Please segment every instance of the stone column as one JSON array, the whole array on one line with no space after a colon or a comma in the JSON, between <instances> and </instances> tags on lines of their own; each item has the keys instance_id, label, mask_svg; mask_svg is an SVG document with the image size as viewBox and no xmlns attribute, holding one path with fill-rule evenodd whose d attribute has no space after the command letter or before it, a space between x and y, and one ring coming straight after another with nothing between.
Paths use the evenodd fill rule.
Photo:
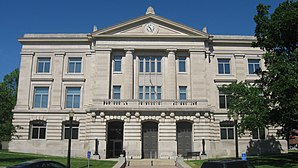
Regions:
<instances>
[{"instance_id":1,"label":"stone column","mask_svg":"<svg viewBox=\"0 0 298 168\"><path fill-rule=\"evenodd\" d=\"M177 91L176 93L177 88L176 71L176 60L175 55L176 49L167 49L168 53L168 56L166 60L165 79L166 77L165 83L166 91L165 95L167 96L164 98L169 99L177 99Z\"/></svg>"},{"instance_id":2,"label":"stone column","mask_svg":"<svg viewBox=\"0 0 298 168\"><path fill-rule=\"evenodd\" d=\"M139 118L139 114L137 111L134 116L131 116L126 119L125 118L124 128L123 151L125 149L127 157L135 159L141 159L142 155L142 147L141 136L142 138L141 129L141 122Z\"/></svg>"},{"instance_id":3,"label":"stone column","mask_svg":"<svg viewBox=\"0 0 298 168\"><path fill-rule=\"evenodd\" d=\"M29 109L29 101L31 86L31 81L32 69L34 52L23 52L25 51L21 52L21 61L19 77L19 83L17 99L17 104L15 108L16 110L21 109Z\"/></svg>"},{"instance_id":4,"label":"stone column","mask_svg":"<svg viewBox=\"0 0 298 168\"><path fill-rule=\"evenodd\" d=\"M93 64L95 64L94 71L93 70L94 76L93 81L94 79L93 93L94 97L93 98L93 102L97 99L109 99L110 97L110 84L111 76L110 72L111 66L111 49L105 48L99 48L101 49L96 49L95 54L93 60Z\"/></svg>"},{"instance_id":5,"label":"stone column","mask_svg":"<svg viewBox=\"0 0 298 168\"><path fill-rule=\"evenodd\" d=\"M190 49L189 51L190 55L191 67L191 89L190 87L191 97L193 99L207 99L206 87L206 67L207 61L205 57L205 49L201 48L203 49L197 48L199 49Z\"/></svg>"},{"instance_id":6,"label":"stone column","mask_svg":"<svg viewBox=\"0 0 298 168\"><path fill-rule=\"evenodd\" d=\"M53 65L51 65L53 69L53 71L52 69L54 79L52 87L52 93L51 104L50 108L54 110L61 110L62 108L61 102L62 94L62 85L63 69L65 52L54 52L55 56L53 61Z\"/></svg>"},{"instance_id":7,"label":"stone column","mask_svg":"<svg viewBox=\"0 0 298 168\"><path fill-rule=\"evenodd\" d=\"M158 143L159 150L158 152L160 160L161 159L167 159L172 158L177 155L177 149L176 130L176 121L174 113L171 113L170 116L165 116L159 120L159 145Z\"/></svg>"},{"instance_id":8,"label":"stone column","mask_svg":"<svg viewBox=\"0 0 298 168\"><path fill-rule=\"evenodd\" d=\"M236 54L234 55L235 61L235 66L236 70L235 68L236 74L235 72L237 80L242 81L244 81L246 77L247 71L248 71L246 67L248 67L245 64L244 60L245 56L244 54Z\"/></svg>"},{"instance_id":9,"label":"stone column","mask_svg":"<svg viewBox=\"0 0 298 168\"><path fill-rule=\"evenodd\" d=\"M134 82L134 77L133 68L134 70L133 61L133 49L125 49L125 55L123 69L124 73L123 71L124 80L123 93L124 94L123 97L125 99L133 99L133 91L134 85L133 80Z\"/></svg>"}]
</instances>

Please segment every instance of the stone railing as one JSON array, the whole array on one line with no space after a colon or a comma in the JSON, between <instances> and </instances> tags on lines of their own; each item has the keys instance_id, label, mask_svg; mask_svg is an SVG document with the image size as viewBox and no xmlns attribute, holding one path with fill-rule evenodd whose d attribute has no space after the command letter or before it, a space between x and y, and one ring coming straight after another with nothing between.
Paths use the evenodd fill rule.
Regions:
<instances>
[{"instance_id":1,"label":"stone railing","mask_svg":"<svg viewBox=\"0 0 298 168\"><path fill-rule=\"evenodd\" d=\"M97 100L93 100L93 105L89 106L91 110L98 110L103 109L107 110L112 109L110 110L121 109L134 109L136 110L147 109L147 108L159 110L166 109L170 110L171 109L186 109L184 110L191 109L197 109L199 108L206 109L208 108L206 99L198 100L182 100L184 101L178 100L127 100L119 99L121 100L105 99L95 99Z\"/></svg>"}]
</instances>

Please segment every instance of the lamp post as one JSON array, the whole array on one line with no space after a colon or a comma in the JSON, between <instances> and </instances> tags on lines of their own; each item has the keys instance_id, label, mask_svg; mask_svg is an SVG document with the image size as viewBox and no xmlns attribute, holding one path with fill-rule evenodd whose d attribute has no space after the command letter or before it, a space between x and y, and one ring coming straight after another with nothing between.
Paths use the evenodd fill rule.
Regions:
<instances>
[{"instance_id":1,"label":"lamp post","mask_svg":"<svg viewBox=\"0 0 298 168\"><path fill-rule=\"evenodd\" d=\"M72 125L74 114L74 112L72 108L69 112L69 135L68 148L67 163L66 168L70 168L70 161L71 151L71 147L72 131Z\"/></svg>"},{"instance_id":2,"label":"lamp post","mask_svg":"<svg viewBox=\"0 0 298 168\"><path fill-rule=\"evenodd\" d=\"M235 130L235 144L236 158L237 160L239 158L238 149L238 125L237 127L238 119L238 115L236 114L233 115Z\"/></svg>"}]
</instances>

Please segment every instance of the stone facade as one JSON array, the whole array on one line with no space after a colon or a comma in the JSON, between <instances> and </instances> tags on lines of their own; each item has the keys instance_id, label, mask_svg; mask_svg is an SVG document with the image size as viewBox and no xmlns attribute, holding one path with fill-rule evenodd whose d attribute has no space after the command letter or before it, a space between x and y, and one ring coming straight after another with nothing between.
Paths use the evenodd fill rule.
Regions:
<instances>
[{"instance_id":1,"label":"stone facade","mask_svg":"<svg viewBox=\"0 0 298 168\"><path fill-rule=\"evenodd\" d=\"M75 110L74 121L79 123L72 142L72 155L85 157L88 150L95 151L95 139L98 139L99 158L117 157L122 150L126 150L126 155L131 158L171 158L180 154L184 155L188 152L202 151L202 141L205 140L205 151L208 157L216 157L235 156L235 141L232 134L233 126L228 127L220 125L224 121L228 121L225 95L221 95L218 88L235 81L246 81L251 82L257 79L257 75L250 73L250 68L265 67L262 58L263 51L258 48L251 48L251 42L257 40L252 36L212 35L207 33L207 29L200 31L155 15L154 10L150 7L144 16L103 29L99 30L95 28L93 32L88 34L26 34L19 40L22 45L19 86L17 104L14 110L14 124L23 127L16 132L19 138L10 142L9 151L27 152L67 156L67 123L69 110ZM253 154L263 152L286 152L286 142L275 137L276 129L265 129L266 139L253 139L249 132L239 139L239 153L246 152Z\"/></svg>"}]
</instances>

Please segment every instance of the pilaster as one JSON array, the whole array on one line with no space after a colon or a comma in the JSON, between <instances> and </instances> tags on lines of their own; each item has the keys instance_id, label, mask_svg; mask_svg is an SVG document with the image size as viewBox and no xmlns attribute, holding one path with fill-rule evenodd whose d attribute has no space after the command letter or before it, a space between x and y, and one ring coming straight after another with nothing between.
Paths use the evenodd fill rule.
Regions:
<instances>
[{"instance_id":1,"label":"pilaster","mask_svg":"<svg viewBox=\"0 0 298 168\"><path fill-rule=\"evenodd\" d=\"M123 98L126 99L133 99L133 91L134 85L133 81L134 73L133 68L134 70L133 61L133 49L125 49L125 55L123 68L124 72L123 74L124 76L124 81L123 94Z\"/></svg>"},{"instance_id":2,"label":"pilaster","mask_svg":"<svg viewBox=\"0 0 298 168\"><path fill-rule=\"evenodd\" d=\"M123 148L126 152L127 157L137 159L141 159L142 155L142 149L141 136L142 138L141 129L141 123L140 121L137 117L133 119L126 119L124 123L124 133Z\"/></svg>"},{"instance_id":3,"label":"pilaster","mask_svg":"<svg viewBox=\"0 0 298 168\"><path fill-rule=\"evenodd\" d=\"M191 65L191 85L190 92L192 93L191 95L191 99L205 99L207 98L206 85L206 67L207 61L205 55L205 50L203 49L191 49L189 50Z\"/></svg>"},{"instance_id":4,"label":"pilaster","mask_svg":"<svg viewBox=\"0 0 298 168\"><path fill-rule=\"evenodd\" d=\"M33 58L35 54L34 52L23 52L25 51L21 52L21 61L19 77L18 91L17 100L17 104L15 108L16 110L19 109L28 109L29 107L29 103L31 79L33 63Z\"/></svg>"},{"instance_id":5,"label":"pilaster","mask_svg":"<svg viewBox=\"0 0 298 168\"><path fill-rule=\"evenodd\" d=\"M166 90L165 88L166 92L165 94L167 96L164 98L169 99L177 99L177 94L176 90L177 90L176 70L176 60L175 55L176 49L167 49L168 53L168 55L166 61L165 78L166 78L165 82Z\"/></svg>"},{"instance_id":6,"label":"pilaster","mask_svg":"<svg viewBox=\"0 0 298 168\"><path fill-rule=\"evenodd\" d=\"M50 66L54 67L53 69L53 75L55 80L53 81L52 92L51 104L50 108L54 110L61 110L62 108L61 102L62 94L62 86L63 68L64 62L65 52L55 52L54 54L55 56L53 61L53 65Z\"/></svg>"},{"instance_id":7,"label":"pilaster","mask_svg":"<svg viewBox=\"0 0 298 168\"><path fill-rule=\"evenodd\" d=\"M94 95L93 99L108 99L110 96L110 80L111 76L110 72L111 66L111 49L105 48L101 48L103 49L98 49L95 51L95 55L93 59L93 63L97 66L94 67L94 76L93 81L94 79L93 94Z\"/></svg>"},{"instance_id":8,"label":"pilaster","mask_svg":"<svg viewBox=\"0 0 298 168\"><path fill-rule=\"evenodd\" d=\"M176 122L174 113L171 113L170 116L165 116L165 117L160 119L159 126L159 158L164 159L168 159L177 155L177 149L176 130Z\"/></svg>"},{"instance_id":9,"label":"pilaster","mask_svg":"<svg viewBox=\"0 0 298 168\"><path fill-rule=\"evenodd\" d=\"M246 77L247 72L246 68L247 66L245 64L244 57L245 59L245 54L234 54L235 61L235 65L236 75L237 80L242 81L244 81Z\"/></svg>"}]
</instances>

